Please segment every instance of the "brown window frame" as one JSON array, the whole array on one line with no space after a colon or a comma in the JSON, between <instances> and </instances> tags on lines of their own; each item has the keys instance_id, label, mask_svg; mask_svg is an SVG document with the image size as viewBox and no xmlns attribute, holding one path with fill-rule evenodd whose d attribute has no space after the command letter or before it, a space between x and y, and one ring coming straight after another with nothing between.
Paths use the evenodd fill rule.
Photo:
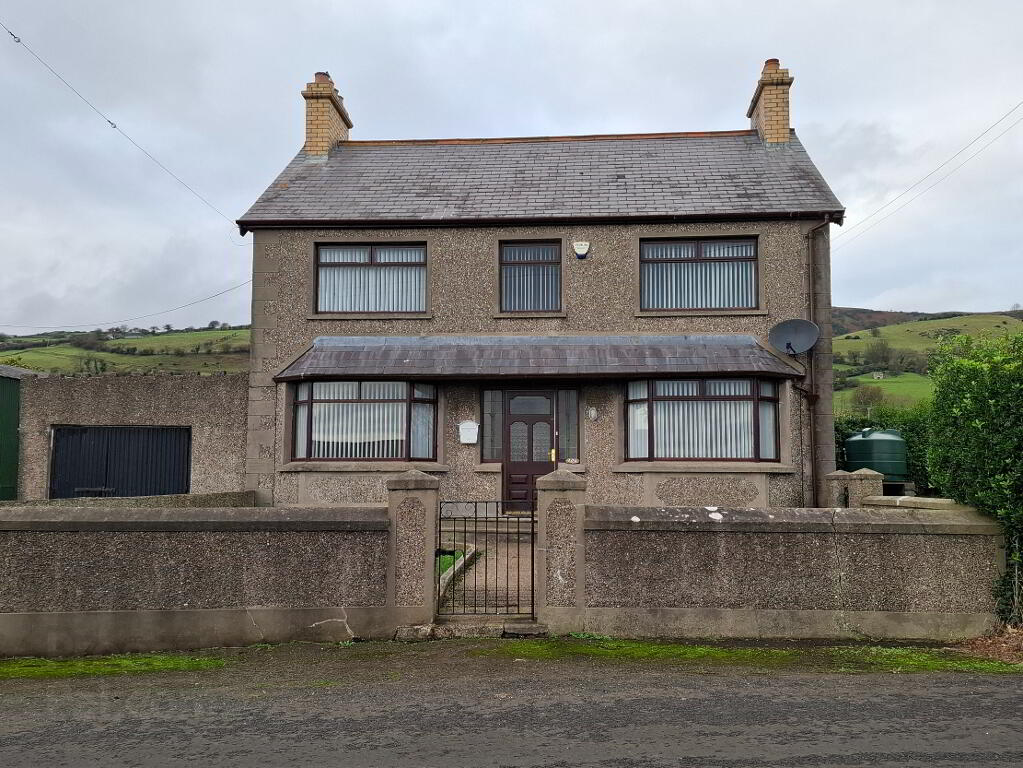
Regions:
<instances>
[{"instance_id":1,"label":"brown window frame","mask_svg":"<svg viewBox=\"0 0 1023 768\"><path fill-rule=\"evenodd\" d=\"M297 382L293 384L291 411L292 420L291 441L291 460L303 462L433 462L438 460L438 432L439 388L436 383L425 381L366 379L336 379L332 378ZM313 429L313 405L327 403L389 403L406 402L404 453L403 457L360 458L356 457L312 457ZM430 457L411 457L411 445L412 403L425 403L433 405L433 437ZM366 383L379 383L384 381L392 383L402 383L406 385L405 398L374 399L362 398L362 385ZM351 382L358 385L359 398L317 398L313 395L315 383L336 383ZM296 448L298 424L298 407L307 404L306 421L306 457L296 457ZM435 394L432 399L414 396L416 384L432 386ZM309 384L309 398L299 399L302 384Z\"/></svg>"},{"instance_id":2,"label":"brown window frame","mask_svg":"<svg viewBox=\"0 0 1023 768\"><path fill-rule=\"evenodd\" d=\"M624 434L624 461L663 461L674 462L701 461L757 463L776 463L780 461L781 441L780 409L782 381L778 379L743 376L707 376L703 377L640 378L628 380L625 385L623 414ZM653 404L658 401L752 401L752 419L754 456L750 458L708 457L654 457L654 409ZM631 403L647 403L647 457L630 457L629 452L629 407ZM760 441L760 406L762 402L773 403L775 428L774 458L761 458ZM706 395L706 381L743 380L751 382L751 395ZM654 395L656 381L696 381L699 386L698 395ZM644 380L647 384L647 396L643 398L629 398L628 383ZM772 396L762 395L761 383L773 383L776 394Z\"/></svg>"},{"instance_id":3,"label":"brown window frame","mask_svg":"<svg viewBox=\"0 0 1023 768\"><path fill-rule=\"evenodd\" d=\"M333 315L379 315L383 316L394 315L423 315L429 311L429 264L428 243L420 241L412 242L328 242L316 243L314 249L314 269L313 294L314 314ZM361 267L379 268L411 266L422 266L425 272L424 279L424 292L422 309L412 310L325 310L320 307L320 274L322 268ZM325 262L321 260L321 249L326 248L370 248L369 262ZM376 254L378 248L396 248L394 247L423 248L423 258L421 262L378 262Z\"/></svg>"},{"instance_id":4,"label":"brown window frame","mask_svg":"<svg viewBox=\"0 0 1023 768\"><path fill-rule=\"evenodd\" d=\"M564 302L564 280L563 269L564 257L561 240L556 240L503 240L498 243L498 309L500 313L511 315L522 314L527 315L558 314L563 312ZM556 265L558 277L558 307L553 309L535 309L513 310L506 309L504 304L503 275L505 266L522 266L524 265ZM555 247L557 254L557 261L546 260L504 261L505 246L551 246Z\"/></svg>"},{"instance_id":5,"label":"brown window frame","mask_svg":"<svg viewBox=\"0 0 1023 768\"><path fill-rule=\"evenodd\" d=\"M670 238L643 238L639 240L639 256L638 295L640 312L682 312L703 313L749 311L759 310L761 306L760 287L759 238L755 236L734 237L728 236L701 238L674 237ZM731 262L750 262L754 263L753 276L753 290L754 302L752 306L710 307L648 307L643 305L643 263L696 263L698 262L726 263ZM723 241L745 242L753 244L753 256L737 258L716 258L702 256L705 244ZM669 244L696 243L696 256L689 258L644 258L644 246L648 244Z\"/></svg>"}]
</instances>

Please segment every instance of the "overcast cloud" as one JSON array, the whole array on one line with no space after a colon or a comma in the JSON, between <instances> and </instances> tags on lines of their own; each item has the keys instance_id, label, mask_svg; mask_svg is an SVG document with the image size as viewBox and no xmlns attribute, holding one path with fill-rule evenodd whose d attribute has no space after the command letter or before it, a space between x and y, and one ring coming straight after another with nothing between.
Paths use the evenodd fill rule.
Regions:
<instances>
[{"instance_id":1,"label":"overcast cloud","mask_svg":"<svg viewBox=\"0 0 1023 768\"><path fill-rule=\"evenodd\" d=\"M747 127L745 112L764 59L777 56L793 75L792 124L849 213L845 230L939 164L1023 98L1023 2L867 2L745 2L538 1L496 2L262 2L144 2L15 0L0 5L0 18L128 133L234 220L245 211L302 144L303 104L299 92L315 70L330 70L355 123L353 138L415 138L736 129ZM178 186L4 35L0 43L0 324L103 324L176 306L249 279L250 239ZM1020 125L934 190L854 241L865 225L835 241L833 280L836 305L922 311L1006 309L1023 299L1023 273L1018 220L1023 209L1023 129ZM145 326L248 322L247 287L197 307L132 323Z\"/></svg>"}]
</instances>

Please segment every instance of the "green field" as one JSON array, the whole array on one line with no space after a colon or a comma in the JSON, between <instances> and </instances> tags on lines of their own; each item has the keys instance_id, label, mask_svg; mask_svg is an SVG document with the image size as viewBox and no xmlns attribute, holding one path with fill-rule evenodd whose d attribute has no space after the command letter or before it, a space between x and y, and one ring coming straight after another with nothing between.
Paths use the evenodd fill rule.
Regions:
<instances>
[{"instance_id":1,"label":"green field","mask_svg":"<svg viewBox=\"0 0 1023 768\"><path fill-rule=\"evenodd\" d=\"M861 386L866 385L875 385L882 389L889 402L896 405L910 405L929 397L933 394L934 386L933 381L928 377L913 373L904 373L897 376L890 376L880 380L874 380L870 373L855 377L850 380L859 382ZM851 388L834 392L833 406L836 412L850 410L852 394L857 390Z\"/></svg>"},{"instance_id":2,"label":"green field","mask_svg":"<svg viewBox=\"0 0 1023 768\"><path fill-rule=\"evenodd\" d=\"M148 349L158 354L171 353L179 349L187 353L204 352L208 348L216 352L223 352L227 347L231 353L243 348L247 350L251 331L245 329L237 330L208 330L188 332L172 332L138 338L129 338L107 341L106 346L113 349L129 347L134 347L139 350Z\"/></svg>"},{"instance_id":3,"label":"green field","mask_svg":"<svg viewBox=\"0 0 1023 768\"><path fill-rule=\"evenodd\" d=\"M241 372L247 370L248 352L224 354L191 354L179 355L171 354L131 355L100 351L90 351L67 345L19 350L0 354L0 364L8 364L48 373L79 373L88 371L87 360L99 360L106 364L105 372Z\"/></svg>"},{"instance_id":4,"label":"green field","mask_svg":"<svg viewBox=\"0 0 1023 768\"><path fill-rule=\"evenodd\" d=\"M878 337L873 337L869 331L861 331L836 337L833 341L833 348L836 353L863 352L871 342L879 338L887 340L893 348L917 351L925 351L935 348L942 336L960 334L976 337L989 337L1023 332L1023 322L1011 316L996 314L978 314L943 319L915 321L880 327Z\"/></svg>"},{"instance_id":5,"label":"green field","mask_svg":"<svg viewBox=\"0 0 1023 768\"><path fill-rule=\"evenodd\" d=\"M89 338L84 334L73 334L69 337L52 334L26 337L8 337L7 343L48 341L51 346L0 351L0 364L13 365L48 373L175 372L241 372L247 370L250 330L244 329L216 329L188 331L173 331L130 338L102 340L102 349L90 350L64 343L67 338Z\"/></svg>"}]
</instances>

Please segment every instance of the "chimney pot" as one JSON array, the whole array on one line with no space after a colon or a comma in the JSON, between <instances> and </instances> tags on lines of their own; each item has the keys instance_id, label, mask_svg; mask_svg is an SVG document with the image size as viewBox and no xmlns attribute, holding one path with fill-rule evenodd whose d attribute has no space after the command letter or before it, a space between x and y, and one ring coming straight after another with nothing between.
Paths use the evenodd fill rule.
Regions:
<instances>
[{"instance_id":1,"label":"chimney pot","mask_svg":"<svg viewBox=\"0 0 1023 768\"><path fill-rule=\"evenodd\" d=\"M321 72L316 72L314 76L314 82L319 83L327 83L334 84L328 71L323 71Z\"/></svg>"},{"instance_id":2,"label":"chimney pot","mask_svg":"<svg viewBox=\"0 0 1023 768\"><path fill-rule=\"evenodd\" d=\"M779 69L780 65L779 59L776 58L766 59L764 66L764 71L771 70L775 70Z\"/></svg>"}]
</instances>

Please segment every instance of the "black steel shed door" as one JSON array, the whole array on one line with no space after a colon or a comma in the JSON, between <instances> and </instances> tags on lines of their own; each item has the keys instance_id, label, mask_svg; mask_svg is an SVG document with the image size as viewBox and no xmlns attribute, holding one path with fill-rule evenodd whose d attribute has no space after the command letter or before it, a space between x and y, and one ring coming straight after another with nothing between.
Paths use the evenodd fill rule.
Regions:
<instances>
[{"instance_id":1,"label":"black steel shed door","mask_svg":"<svg viewBox=\"0 0 1023 768\"><path fill-rule=\"evenodd\" d=\"M191 432L188 427L99 427L63 426L54 428L50 489L50 498L67 498L101 496L118 497L189 493Z\"/></svg>"}]
</instances>

